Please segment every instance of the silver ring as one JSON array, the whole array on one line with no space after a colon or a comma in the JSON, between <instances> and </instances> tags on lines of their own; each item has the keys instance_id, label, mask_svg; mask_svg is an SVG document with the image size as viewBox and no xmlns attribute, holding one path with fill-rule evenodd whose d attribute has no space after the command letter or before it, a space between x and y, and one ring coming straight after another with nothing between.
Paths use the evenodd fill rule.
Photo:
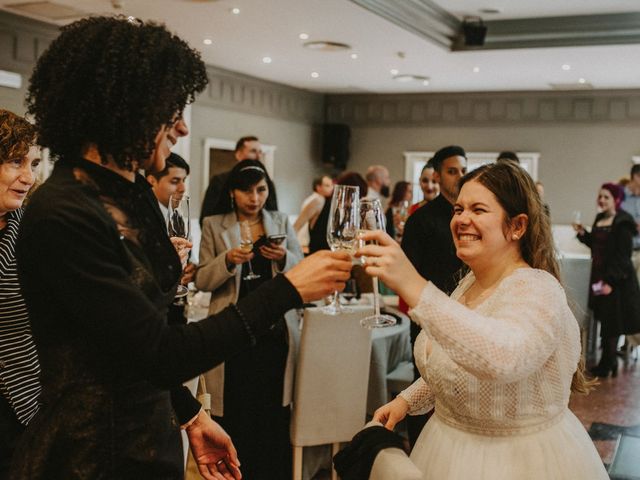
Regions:
<instances>
[{"instance_id":1,"label":"silver ring","mask_svg":"<svg viewBox=\"0 0 640 480\"><path fill-rule=\"evenodd\" d=\"M224 463L224 459L219 459L221 460L217 461L215 465L216 465L216 466L221 464Z\"/></svg>"}]
</instances>

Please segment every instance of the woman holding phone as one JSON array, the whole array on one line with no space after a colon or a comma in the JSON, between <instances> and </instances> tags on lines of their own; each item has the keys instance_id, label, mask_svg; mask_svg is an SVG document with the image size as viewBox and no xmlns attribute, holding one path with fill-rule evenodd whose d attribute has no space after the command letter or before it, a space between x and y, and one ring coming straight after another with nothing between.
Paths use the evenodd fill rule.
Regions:
<instances>
[{"instance_id":1,"label":"woman holding phone","mask_svg":"<svg viewBox=\"0 0 640 480\"><path fill-rule=\"evenodd\" d=\"M204 218L199 263L194 282L198 289L212 292L209 315L222 311L230 302L237 301L277 274L285 272L301 260L303 255L293 228L289 223L286 214L265 209L270 193L270 180L262 163L256 160L243 160L232 169L226 186L215 210L217 214ZM243 474L248 478L288 478L290 474L289 413L290 389L285 387L290 384L293 372L293 358L288 347L289 336L285 321L282 317L275 324L270 333L258 342L253 348L231 358L206 374L212 395L212 413L233 439L242 462Z\"/></svg>"}]
</instances>

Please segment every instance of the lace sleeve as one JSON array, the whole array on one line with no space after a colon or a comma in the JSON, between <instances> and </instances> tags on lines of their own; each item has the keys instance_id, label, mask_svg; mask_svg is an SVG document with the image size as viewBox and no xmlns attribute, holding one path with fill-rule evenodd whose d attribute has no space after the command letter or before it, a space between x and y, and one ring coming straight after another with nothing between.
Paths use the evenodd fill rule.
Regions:
<instances>
[{"instance_id":1,"label":"lace sleeve","mask_svg":"<svg viewBox=\"0 0 640 480\"><path fill-rule=\"evenodd\" d=\"M556 348L564 328L563 319L570 315L563 289L555 279L546 272L530 269L522 271L517 271L505 280L487 301L491 305L479 305L480 313L470 309L444 294L430 282L423 291L418 305L410 312L415 321L419 322L426 333L441 346L452 360L481 380L509 383L525 378L540 368Z\"/></svg>"},{"instance_id":2,"label":"lace sleeve","mask_svg":"<svg viewBox=\"0 0 640 480\"><path fill-rule=\"evenodd\" d=\"M421 378L420 378L411 385L400 393L399 396L406 400L409 405L409 415L421 415L426 413L434 407L435 399L434 395L427 383Z\"/></svg>"}]
</instances>

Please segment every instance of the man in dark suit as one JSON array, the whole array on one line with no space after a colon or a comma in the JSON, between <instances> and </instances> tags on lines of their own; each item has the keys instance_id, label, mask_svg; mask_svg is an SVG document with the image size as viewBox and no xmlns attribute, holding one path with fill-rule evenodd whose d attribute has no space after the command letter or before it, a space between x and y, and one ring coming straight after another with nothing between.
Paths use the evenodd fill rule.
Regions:
<instances>
[{"instance_id":1,"label":"man in dark suit","mask_svg":"<svg viewBox=\"0 0 640 480\"><path fill-rule=\"evenodd\" d=\"M200 223L202 226L203 219L208 216L216 214L215 208L218 202L220 195L225 187L230 171L212 176L209 186L206 191L201 210L200 219ZM259 140L256 136L244 136L238 140L235 147L234 155L237 162L248 159L255 160L262 160L262 152ZM277 210L277 202L274 185L270 183L269 187L272 193L266 206L267 210Z\"/></svg>"},{"instance_id":2,"label":"man in dark suit","mask_svg":"<svg viewBox=\"0 0 640 480\"><path fill-rule=\"evenodd\" d=\"M466 171L466 154L463 148L456 146L448 146L437 151L431 161L434 167L434 181L440 185L440 195L420 208L409 217L405 226L402 242L402 249L420 274L420 275L434 283L438 288L448 294L452 293L457 284L462 263L457 257L449 224L453 214L453 207L459 192L459 181ZM406 417L410 443L414 445L428 417L427 415ZM412 346L421 328L412 322L411 327ZM414 378L420 377L414 362Z\"/></svg>"}]
</instances>

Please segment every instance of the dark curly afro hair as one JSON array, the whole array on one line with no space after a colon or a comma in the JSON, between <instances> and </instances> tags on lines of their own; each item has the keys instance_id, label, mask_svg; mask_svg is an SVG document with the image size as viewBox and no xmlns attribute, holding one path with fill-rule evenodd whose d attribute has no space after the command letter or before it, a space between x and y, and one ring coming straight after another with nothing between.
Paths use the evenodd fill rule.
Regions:
<instances>
[{"instance_id":1,"label":"dark curly afro hair","mask_svg":"<svg viewBox=\"0 0 640 480\"><path fill-rule=\"evenodd\" d=\"M160 128L171 123L207 84L206 68L199 54L180 38L170 33L164 26L122 17L92 17L75 22L65 27L39 59L31 78L27 98L28 112L34 115L41 145L49 148L55 157L80 156L84 147L95 143L104 162L110 156L121 168L132 169L132 161L143 161L149 158L154 148L154 140Z\"/></svg>"}]
</instances>

